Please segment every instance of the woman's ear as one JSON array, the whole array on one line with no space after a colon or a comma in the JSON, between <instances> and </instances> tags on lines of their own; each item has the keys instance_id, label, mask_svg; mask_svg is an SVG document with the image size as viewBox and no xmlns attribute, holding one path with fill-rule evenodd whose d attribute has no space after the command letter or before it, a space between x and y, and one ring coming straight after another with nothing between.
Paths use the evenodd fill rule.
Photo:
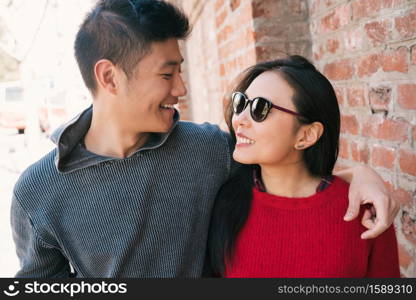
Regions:
<instances>
[{"instance_id":1,"label":"woman's ear","mask_svg":"<svg viewBox=\"0 0 416 300\"><path fill-rule=\"evenodd\" d=\"M294 146L296 150L302 150L307 148L313 145L319 140L322 135L324 131L324 126L319 122L314 122L310 124L302 125L299 129L297 135L297 139Z\"/></svg>"}]
</instances>

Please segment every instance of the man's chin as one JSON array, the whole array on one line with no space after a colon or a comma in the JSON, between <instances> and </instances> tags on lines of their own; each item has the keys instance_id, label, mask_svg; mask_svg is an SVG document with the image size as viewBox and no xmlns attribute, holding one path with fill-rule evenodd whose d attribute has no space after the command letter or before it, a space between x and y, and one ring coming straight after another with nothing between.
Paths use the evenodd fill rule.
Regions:
<instances>
[{"instance_id":1,"label":"man's chin","mask_svg":"<svg viewBox=\"0 0 416 300\"><path fill-rule=\"evenodd\" d=\"M152 132L157 133L168 133L171 129L173 125L173 119L170 123L164 124L160 126L157 130L153 130Z\"/></svg>"}]
</instances>

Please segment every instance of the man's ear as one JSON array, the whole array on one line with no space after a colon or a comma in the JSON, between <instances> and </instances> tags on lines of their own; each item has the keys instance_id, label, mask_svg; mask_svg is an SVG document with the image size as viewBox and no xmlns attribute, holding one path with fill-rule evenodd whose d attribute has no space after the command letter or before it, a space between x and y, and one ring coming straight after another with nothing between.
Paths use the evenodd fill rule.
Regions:
<instances>
[{"instance_id":1,"label":"man's ear","mask_svg":"<svg viewBox=\"0 0 416 300\"><path fill-rule=\"evenodd\" d=\"M297 150L302 150L307 148L315 144L319 139L322 135L324 131L324 126L319 122L315 122L306 125L302 125L299 129L297 134L297 138L296 142L294 146Z\"/></svg>"},{"instance_id":2,"label":"man's ear","mask_svg":"<svg viewBox=\"0 0 416 300\"><path fill-rule=\"evenodd\" d=\"M106 59L101 59L95 64L94 71L97 84L101 89L105 90L110 93L116 95L119 87L116 74L117 74L117 70L115 65L110 61Z\"/></svg>"}]
</instances>

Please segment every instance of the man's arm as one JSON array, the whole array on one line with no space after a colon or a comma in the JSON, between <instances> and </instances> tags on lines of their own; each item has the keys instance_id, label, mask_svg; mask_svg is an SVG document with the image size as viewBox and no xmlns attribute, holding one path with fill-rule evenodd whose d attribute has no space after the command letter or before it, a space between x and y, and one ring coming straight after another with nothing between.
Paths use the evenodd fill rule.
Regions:
<instances>
[{"instance_id":1,"label":"man's arm","mask_svg":"<svg viewBox=\"0 0 416 300\"><path fill-rule=\"evenodd\" d=\"M369 229L362 234L360 238L367 239L376 237L389 228L393 221L399 209L399 205L391 197L380 176L372 169L366 166L362 165L355 167L346 169L335 173L335 175L340 177L346 181L350 182L349 197L349 205L344 220L351 221L357 217L360 209L360 205L367 204L371 204L371 208L366 208L362 220L362 224Z\"/></svg>"},{"instance_id":2,"label":"man's arm","mask_svg":"<svg viewBox=\"0 0 416 300\"><path fill-rule=\"evenodd\" d=\"M11 221L13 237L16 247L16 251L20 261L20 269L15 276L20 278L29 277L39 278L54 277L70 277L70 267L67 260L58 249L48 244L39 237L37 232L33 227L31 221L15 196L13 196L11 211Z\"/></svg>"}]
</instances>

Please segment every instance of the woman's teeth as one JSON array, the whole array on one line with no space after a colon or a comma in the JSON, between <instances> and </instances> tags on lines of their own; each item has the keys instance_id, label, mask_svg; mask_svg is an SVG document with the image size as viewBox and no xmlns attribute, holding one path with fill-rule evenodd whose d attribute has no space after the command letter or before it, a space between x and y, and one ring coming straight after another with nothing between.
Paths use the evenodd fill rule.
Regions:
<instances>
[{"instance_id":1,"label":"woman's teeth","mask_svg":"<svg viewBox=\"0 0 416 300\"><path fill-rule=\"evenodd\" d=\"M240 144L252 144L256 143L254 141L247 138L237 137L237 143Z\"/></svg>"}]
</instances>

